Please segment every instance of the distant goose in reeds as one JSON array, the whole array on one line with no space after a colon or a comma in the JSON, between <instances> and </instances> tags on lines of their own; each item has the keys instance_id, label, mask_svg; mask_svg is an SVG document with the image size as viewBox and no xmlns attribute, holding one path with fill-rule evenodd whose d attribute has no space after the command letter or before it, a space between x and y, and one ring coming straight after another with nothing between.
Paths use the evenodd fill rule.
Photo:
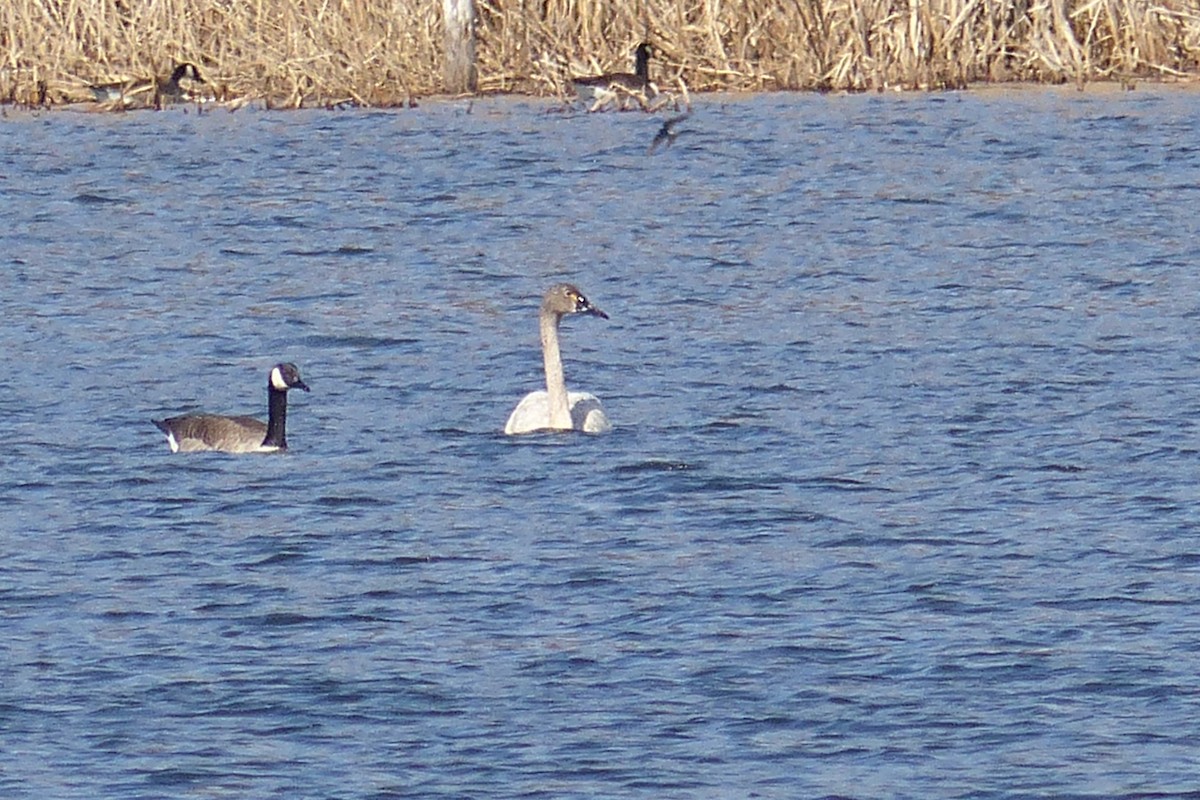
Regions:
<instances>
[{"instance_id":1,"label":"distant goose in reeds","mask_svg":"<svg viewBox=\"0 0 1200 800\"><path fill-rule=\"evenodd\" d=\"M681 134L686 131L676 131L676 125L689 118L690 113L686 113L667 120L662 124L647 151L647 154L652 154L661 146L670 147Z\"/></svg>"},{"instance_id":2,"label":"distant goose in reeds","mask_svg":"<svg viewBox=\"0 0 1200 800\"><path fill-rule=\"evenodd\" d=\"M572 83L578 96L585 101L594 101L601 104L614 99L623 100L630 96L637 95L644 97L651 93L652 87L649 77L649 62L653 51L648 43L643 42L638 45L635 52L635 73L622 72L572 78Z\"/></svg>"},{"instance_id":3,"label":"distant goose in reeds","mask_svg":"<svg viewBox=\"0 0 1200 800\"><path fill-rule=\"evenodd\" d=\"M547 431L577 430L592 433L601 433L611 430L612 426L605 414L598 398L586 392L567 392L559 345L559 325L563 316L580 313L607 319L608 315L590 303L577 287L569 284L556 284L546 292L539 313L539 325L547 390L531 392L523 398L508 418L504 431L508 435Z\"/></svg>"},{"instance_id":4,"label":"distant goose in reeds","mask_svg":"<svg viewBox=\"0 0 1200 800\"><path fill-rule=\"evenodd\" d=\"M286 432L287 392L294 388L309 392L309 388L302 380L298 369L293 363L279 363L271 369L268 379L268 420L265 424L261 420L247 416L229 416L209 414L191 414L153 421L165 435L172 452L219 451L231 453L263 453L287 450Z\"/></svg>"},{"instance_id":5,"label":"distant goose in reeds","mask_svg":"<svg viewBox=\"0 0 1200 800\"><path fill-rule=\"evenodd\" d=\"M91 84L89 88L97 102L109 102L118 101L128 105L139 102L146 103L149 94L155 106L192 99L197 84L205 83L196 66L189 62L178 63L168 78L153 80L146 79L120 81L107 83Z\"/></svg>"},{"instance_id":6,"label":"distant goose in reeds","mask_svg":"<svg viewBox=\"0 0 1200 800\"><path fill-rule=\"evenodd\" d=\"M156 82L156 106L160 106L165 103L183 102L198 99L199 85L206 83L196 66L189 62L178 63L168 79Z\"/></svg>"},{"instance_id":7,"label":"distant goose in reeds","mask_svg":"<svg viewBox=\"0 0 1200 800\"><path fill-rule=\"evenodd\" d=\"M153 81L145 80L128 80L105 83L90 84L88 88L91 92L95 101L100 102L111 102L116 101L131 102L139 96L151 91L154 85Z\"/></svg>"}]
</instances>

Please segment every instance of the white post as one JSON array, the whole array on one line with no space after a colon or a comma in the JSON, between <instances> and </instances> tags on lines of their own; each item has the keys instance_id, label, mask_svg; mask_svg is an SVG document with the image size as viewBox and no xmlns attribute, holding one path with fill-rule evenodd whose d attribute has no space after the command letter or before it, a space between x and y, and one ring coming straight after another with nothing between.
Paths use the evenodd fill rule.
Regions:
<instances>
[{"instance_id":1,"label":"white post","mask_svg":"<svg viewBox=\"0 0 1200 800\"><path fill-rule=\"evenodd\" d=\"M444 16L444 41L445 47L444 86L445 91L452 94L473 93L477 87L477 73L475 51L476 10L474 0L443 0Z\"/></svg>"}]
</instances>

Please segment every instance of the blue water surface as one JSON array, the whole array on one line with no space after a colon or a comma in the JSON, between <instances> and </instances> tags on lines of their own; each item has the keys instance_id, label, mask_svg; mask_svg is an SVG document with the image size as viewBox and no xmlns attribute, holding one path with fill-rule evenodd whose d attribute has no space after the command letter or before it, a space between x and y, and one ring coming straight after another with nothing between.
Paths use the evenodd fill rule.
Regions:
<instances>
[{"instance_id":1,"label":"blue water surface","mask_svg":"<svg viewBox=\"0 0 1200 800\"><path fill-rule=\"evenodd\" d=\"M662 116L567 113L536 100L436 102L408 111L10 113L0 126L0 624L0 796L7 798L952 798L1177 796L1200 789L1196 746L1200 713L1200 358L1200 105L1192 91L1150 86L1131 93L1046 89L929 95L698 97L674 147L646 154ZM507 413L542 381L535 311L546 286L570 279L612 317L563 322L568 384L600 395L616 429L609 435L502 436ZM280 360L296 361L313 391L292 396L286 456L172 455L150 419L195 410L265 414L265 374Z\"/></svg>"}]
</instances>

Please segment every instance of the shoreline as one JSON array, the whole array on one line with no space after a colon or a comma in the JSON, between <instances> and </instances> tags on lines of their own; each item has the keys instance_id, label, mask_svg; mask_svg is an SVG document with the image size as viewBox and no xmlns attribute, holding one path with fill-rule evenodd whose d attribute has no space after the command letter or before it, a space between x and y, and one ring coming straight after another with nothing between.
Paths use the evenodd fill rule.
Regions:
<instances>
[{"instance_id":1,"label":"shoreline","mask_svg":"<svg viewBox=\"0 0 1200 800\"><path fill-rule=\"evenodd\" d=\"M548 94L517 91L489 91L470 94L431 94L417 97L407 96L390 102L367 104L348 99L287 105L257 97L246 96L223 100L182 101L166 103L158 108L151 104L121 106L113 102L82 101L36 104L0 101L0 114L7 116L15 112L57 112L116 115L159 110L189 110L197 113L236 112L240 110L281 111L417 110L424 104L441 105L451 103L493 101L542 101L550 108L560 104L565 111L573 106L577 113L589 113L582 102ZM1087 95L1135 94L1140 90L1193 91L1200 88L1200 75L1165 79L1113 80L1090 81L1081 85L1065 82L1010 81L1006 82L984 81L972 83L960 88L908 88L896 87L874 90L765 89L756 91L737 89L688 92L686 97L677 93L664 93L665 100L659 108L606 108L593 113L678 113L678 109L708 102L715 98L733 102L762 95L784 95L847 96L870 95L901 97L932 94L1016 95L1037 92Z\"/></svg>"}]
</instances>

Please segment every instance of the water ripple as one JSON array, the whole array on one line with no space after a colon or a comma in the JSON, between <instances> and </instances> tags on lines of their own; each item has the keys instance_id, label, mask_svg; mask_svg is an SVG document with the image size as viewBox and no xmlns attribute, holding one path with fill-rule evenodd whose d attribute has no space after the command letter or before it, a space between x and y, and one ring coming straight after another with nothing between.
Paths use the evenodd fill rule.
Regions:
<instances>
[{"instance_id":1,"label":"water ripple","mask_svg":"<svg viewBox=\"0 0 1200 800\"><path fill-rule=\"evenodd\" d=\"M428 104L415 111L10 116L0 128L0 170L12 201L1 207L0 340L12 366L1 385L0 598L6 631L0 697L0 795L14 798L95 796L546 797L1083 797L1196 796L1192 736L1200 587L1195 329L1200 149L1186 143L1200 119L1188 91L1150 86L1132 95L1050 90L929 95L697 97L687 139L650 159L643 153L659 122L638 114L550 114L540 101L496 99ZM503 437L503 421L520 396L543 385L536 315L541 290L563 278L577 282L612 318L566 320L561 330L569 384L600 395L617 428L608 436ZM313 390L290 403L286 457L171 456L149 419L196 409L265 415L264 371L279 359L298 362Z\"/></svg>"}]
</instances>

